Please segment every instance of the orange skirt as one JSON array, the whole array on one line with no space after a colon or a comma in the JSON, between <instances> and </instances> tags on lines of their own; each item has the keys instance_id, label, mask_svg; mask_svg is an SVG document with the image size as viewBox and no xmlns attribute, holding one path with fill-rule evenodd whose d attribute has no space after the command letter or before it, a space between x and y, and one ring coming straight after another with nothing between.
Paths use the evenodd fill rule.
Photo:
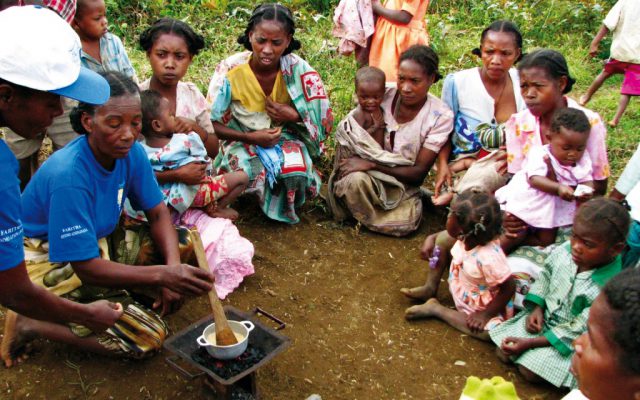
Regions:
<instances>
[{"instance_id":1,"label":"orange skirt","mask_svg":"<svg viewBox=\"0 0 640 400\"><path fill-rule=\"evenodd\" d=\"M397 69L401 53L414 44L429 45L429 37L426 28L426 24L424 20L412 20L408 25L399 25L381 17L377 21L370 49L369 65L377 67L384 71L387 82L397 82Z\"/></svg>"}]
</instances>

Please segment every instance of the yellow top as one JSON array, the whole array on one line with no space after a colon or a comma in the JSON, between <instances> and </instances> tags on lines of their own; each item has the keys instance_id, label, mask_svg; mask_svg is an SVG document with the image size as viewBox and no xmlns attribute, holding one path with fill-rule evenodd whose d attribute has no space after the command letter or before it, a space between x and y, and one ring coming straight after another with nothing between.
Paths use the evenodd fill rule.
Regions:
<instances>
[{"instance_id":1,"label":"yellow top","mask_svg":"<svg viewBox=\"0 0 640 400\"><path fill-rule=\"evenodd\" d=\"M230 84L232 101L239 101L246 110L253 112L265 112L266 107L265 102L265 95L255 75L247 62L234 68L228 72L227 77ZM288 93L286 85L283 79L281 71L278 71L272 91L270 95L271 99L278 103L286 104L290 104L291 99Z\"/></svg>"}]
</instances>

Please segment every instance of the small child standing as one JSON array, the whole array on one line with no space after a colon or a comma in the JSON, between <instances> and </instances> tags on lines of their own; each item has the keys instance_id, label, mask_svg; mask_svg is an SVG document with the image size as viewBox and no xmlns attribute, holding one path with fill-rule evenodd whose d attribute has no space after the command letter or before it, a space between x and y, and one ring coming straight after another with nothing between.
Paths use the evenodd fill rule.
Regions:
<instances>
[{"instance_id":1,"label":"small child standing","mask_svg":"<svg viewBox=\"0 0 640 400\"><path fill-rule=\"evenodd\" d=\"M120 72L136 81L136 75L122 42L118 36L108 32L105 0L78 0L75 17L71 25L80 37L82 45L82 52L81 57L83 65L97 72L116 71Z\"/></svg>"},{"instance_id":2,"label":"small child standing","mask_svg":"<svg viewBox=\"0 0 640 400\"><path fill-rule=\"evenodd\" d=\"M429 45L429 38L426 26L425 17L430 0L386 0L383 6L380 0L371 0L373 11L377 18L375 29L369 49L369 65L382 69L385 73L387 83L395 84L397 80L397 68L399 64L400 56L403 52L413 45Z\"/></svg>"},{"instance_id":3,"label":"small child standing","mask_svg":"<svg viewBox=\"0 0 640 400\"><path fill-rule=\"evenodd\" d=\"M237 219L238 213L228 206L243 192L248 183L248 175L243 171L233 172L215 176L210 175L212 170L211 161L208 156L200 135L194 132L179 134L174 133L176 122L168 100L155 91L148 90L141 93L141 99L143 118L142 133L144 137L143 146L146 151L154 171L159 172L175 169L191 163L206 163L207 175L199 184L191 185L179 182L168 182L159 184L166 202L180 214L184 213L188 208L203 208L209 216L225 218L233 220Z\"/></svg>"},{"instance_id":4,"label":"small child standing","mask_svg":"<svg viewBox=\"0 0 640 400\"><path fill-rule=\"evenodd\" d=\"M603 70L594 80L584 95L580 99L579 104L585 106L593 95L609 77L615 74L624 74L624 79L622 83L620 101L614 117L608 124L613 127L617 126L632 96L640 96L640 24L640 2L636 0L619 0L608 13L600 29L594 38L590 46L589 55L594 58L598 53L598 48L601 41L609 32L614 32L611 45L610 58L606 63Z\"/></svg>"},{"instance_id":5,"label":"small child standing","mask_svg":"<svg viewBox=\"0 0 640 400\"><path fill-rule=\"evenodd\" d=\"M547 136L549 144L531 149L526 166L517 173L507 185L500 189L495 194L503 209L525 222L531 228L516 238L501 237L501 244L505 252L509 253L513 249L522 244L545 247L555 242L558 227L571 225L576 209L576 200L585 200L590 198L593 188L592 165L589 157L585 150L591 127L588 119L582 111L570 108L562 108L554 114L551 124L551 134ZM583 185L578 191L574 188L578 185Z\"/></svg>"},{"instance_id":6,"label":"small child standing","mask_svg":"<svg viewBox=\"0 0 640 400\"><path fill-rule=\"evenodd\" d=\"M489 340L488 331L514 315L511 300L515 292L515 283L505 255L500 246L499 242L502 220L499 204L491 194L477 189L469 189L459 194L454 201L449 213L446 224L447 233L458 240L451 250L452 259L450 269L449 286L457 311L443 306L434 298L429 299L426 303L408 308L404 316L409 320L421 318L439 318L453 327L465 333L483 340Z\"/></svg>"},{"instance_id":7,"label":"small child standing","mask_svg":"<svg viewBox=\"0 0 640 400\"><path fill-rule=\"evenodd\" d=\"M334 27L332 32L334 36L340 39L338 47L339 54L347 56L351 54L355 51L355 57L359 64L366 64L368 60L366 58L368 45L371 37L373 35L375 22L371 0L341 0L334 11Z\"/></svg>"},{"instance_id":8,"label":"small child standing","mask_svg":"<svg viewBox=\"0 0 640 400\"><path fill-rule=\"evenodd\" d=\"M543 270L525 298L526 312L522 312L513 319L502 324L490 332L491 339L498 346L497 355L505 362L515 362L525 379L532 382L544 380L558 387L576 388L576 381L570 370L573 341L586 331L590 308L604 284L621 270L621 260L619 255L624 246L630 223L628 212L616 201L600 197L588 201L579 208L574 221L571 239L554 250L547 258Z\"/></svg>"}]
</instances>

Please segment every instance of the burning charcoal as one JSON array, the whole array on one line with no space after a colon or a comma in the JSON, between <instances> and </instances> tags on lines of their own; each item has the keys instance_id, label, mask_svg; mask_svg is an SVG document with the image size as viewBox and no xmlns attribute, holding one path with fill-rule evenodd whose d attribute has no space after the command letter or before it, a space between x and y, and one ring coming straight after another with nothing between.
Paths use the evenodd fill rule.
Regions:
<instances>
[{"instance_id":1,"label":"burning charcoal","mask_svg":"<svg viewBox=\"0 0 640 400\"><path fill-rule=\"evenodd\" d=\"M201 347L196 350L191 356L193 361L209 369L211 372L224 379L229 379L241 373L261 361L266 355L264 351L253 346L249 345L246 351L236 358L231 360L218 360L209 355L205 348Z\"/></svg>"}]
</instances>

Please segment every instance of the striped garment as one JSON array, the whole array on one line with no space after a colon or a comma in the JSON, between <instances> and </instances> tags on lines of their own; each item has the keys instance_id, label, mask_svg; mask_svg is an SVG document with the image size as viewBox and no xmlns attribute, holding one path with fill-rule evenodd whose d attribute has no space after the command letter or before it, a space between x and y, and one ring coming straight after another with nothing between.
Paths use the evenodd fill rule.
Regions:
<instances>
[{"instance_id":1,"label":"striped garment","mask_svg":"<svg viewBox=\"0 0 640 400\"><path fill-rule=\"evenodd\" d=\"M69 23L73 22L76 12L76 0L44 0L43 5L54 11L60 15L64 19ZM26 5L24 1L20 0L18 4L20 6Z\"/></svg>"},{"instance_id":2,"label":"striped garment","mask_svg":"<svg viewBox=\"0 0 640 400\"><path fill-rule=\"evenodd\" d=\"M542 332L538 334L532 334L526 331L525 326L529 312L524 311L493 329L489 333L494 343L499 346L506 337L534 338L543 335L548 339L550 346L533 348L512 359L516 364L520 364L557 387L577 388L577 382L569 370L573 351L572 342L588 329L586 325L591 305L606 282L621 270L621 259L618 255L610 264L577 274L577 267L572 259L570 245L568 241L554 250L548 257L538 279L531 288L525 299L525 304L530 311L535 306L540 306L544 311L544 322Z\"/></svg>"},{"instance_id":3,"label":"striped garment","mask_svg":"<svg viewBox=\"0 0 640 400\"><path fill-rule=\"evenodd\" d=\"M136 74L134 69L127 54L124 46L119 37L108 32L100 38L100 62L88 54L83 50L81 54L82 65L96 72L117 71L122 73L137 82Z\"/></svg>"}]
</instances>

